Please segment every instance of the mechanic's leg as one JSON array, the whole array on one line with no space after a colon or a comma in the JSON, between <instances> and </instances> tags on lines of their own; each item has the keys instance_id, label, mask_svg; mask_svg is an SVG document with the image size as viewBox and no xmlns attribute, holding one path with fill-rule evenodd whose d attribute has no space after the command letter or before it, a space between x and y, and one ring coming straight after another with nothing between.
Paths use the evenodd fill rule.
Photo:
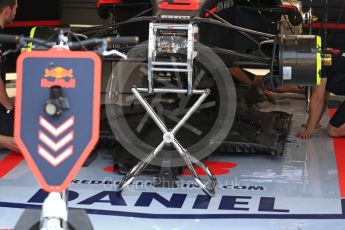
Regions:
<instances>
[{"instance_id":1,"label":"mechanic's leg","mask_svg":"<svg viewBox=\"0 0 345 230\"><path fill-rule=\"evenodd\" d=\"M328 134L332 137L345 137L345 100L339 107L334 115L330 121L329 125L328 126Z\"/></svg>"},{"instance_id":2,"label":"mechanic's leg","mask_svg":"<svg viewBox=\"0 0 345 230\"><path fill-rule=\"evenodd\" d=\"M327 84L326 88L328 92L330 92L336 95L345 95L345 74L338 72L340 73L336 73L335 76L329 77L327 79Z\"/></svg>"},{"instance_id":3,"label":"mechanic's leg","mask_svg":"<svg viewBox=\"0 0 345 230\"><path fill-rule=\"evenodd\" d=\"M337 127L339 128L332 126L334 125L329 124L328 127L328 134L332 137L345 137L345 124L341 125L343 126Z\"/></svg>"}]
</instances>

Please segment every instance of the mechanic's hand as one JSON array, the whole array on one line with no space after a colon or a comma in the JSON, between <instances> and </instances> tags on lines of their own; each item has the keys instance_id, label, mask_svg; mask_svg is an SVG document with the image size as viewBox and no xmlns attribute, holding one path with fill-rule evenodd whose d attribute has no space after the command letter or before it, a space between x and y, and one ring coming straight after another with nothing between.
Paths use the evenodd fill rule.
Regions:
<instances>
[{"instance_id":1,"label":"mechanic's hand","mask_svg":"<svg viewBox=\"0 0 345 230\"><path fill-rule=\"evenodd\" d=\"M266 100L271 100L269 99L273 98L273 94L272 91L271 91L264 89L262 92L263 95Z\"/></svg>"},{"instance_id":2,"label":"mechanic's hand","mask_svg":"<svg viewBox=\"0 0 345 230\"><path fill-rule=\"evenodd\" d=\"M13 137L3 136L1 134L0 139L0 147L8 149L13 151L17 153L20 153L20 151L15 142L14 143L14 139Z\"/></svg>"},{"instance_id":3,"label":"mechanic's hand","mask_svg":"<svg viewBox=\"0 0 345 230\"><path fill-rule=\"evenodd\" d=\"M264 90L263 93L264 98L270 102L275 105L277 104L277 102L274 97L273 94L273 92L268 90Z\"/></svg>"},{"instance_id":4,"label":"mechanic's hand","mask_svg":"<svg viewBox=\"0 0 345 230\"><path fill-rule=\"evenodd\" d=\"M310 139L312 135L313 131L314 130L305 129L301 131L296 135L296 136L301 139Z\"/></svg>"}]
</instances>

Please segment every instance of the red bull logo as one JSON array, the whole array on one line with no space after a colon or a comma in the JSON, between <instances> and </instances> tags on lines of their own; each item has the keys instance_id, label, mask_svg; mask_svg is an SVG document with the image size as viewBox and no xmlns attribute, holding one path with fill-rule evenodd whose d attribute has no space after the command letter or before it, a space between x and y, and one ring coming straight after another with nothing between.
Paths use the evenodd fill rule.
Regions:
<instances>
[{"instance_id":1,"label":"red bull logo","mask_svg":"<svg viewBox=\"0 0 345 230\"><path fill-rule=\"evenodd\" d=\"M73 69L66 69L62 67L55 67L53 68L46 68L45 71L44 76L41 80L41 87L44 88L49 88L53 86L59 86L63 88L75 88L76 86L76 80L74 77L73 73Z\"/></svg>"}]
</instances>

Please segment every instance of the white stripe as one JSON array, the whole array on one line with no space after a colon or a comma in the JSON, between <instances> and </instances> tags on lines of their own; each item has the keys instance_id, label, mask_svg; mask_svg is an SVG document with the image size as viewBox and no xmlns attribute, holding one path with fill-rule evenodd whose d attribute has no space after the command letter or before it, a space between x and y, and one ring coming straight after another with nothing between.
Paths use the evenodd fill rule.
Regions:
<instances>
[{"instance_id":1,"label":"white stripe","mask_svg":"<svg viewBox=\"0 0 345 230\"><path fill-rule=\"evenodd\" d=\"M70 156L73 154L73 147L72 145L67 149L56 157L55 157L49 152L46 149L39 145L38 148L38 152L44 159L50 163L55 167L57 166L64 161Z\"/></svg>"},{"instance_id":2,"label":"white stripe","mask_svg":"<svg viewBox=\"0 0 345 230\"><path fill-rule=\"evenodd\" d=\"M74 124L74 116L71 117L66 121L58 127L53 126L51 123L46 120L41 116L39 118L39 124L47 130L53 135L56 137L60 135L65 131L72 127Z\"/></svg>"},{"instance_id":3,"label":"white stripe","mask_svg":"<svg viewBox=\"0 0 345 230\"><path fill-rule=\"evenodd\" d=\"M12 98L16 96L16 89L14 88L6 88L7 96L8 94L9 98Z\"/></svg>"},{"instance_id":4,"label":"white stripe","mask_svg":"<svg viewBox=\"0 0 345 230\"><path fill-rule=\"evenodd\" d=\"M74 139L74 131L71 131L65 136L57 142L55 142L52 140L44 133L40 130L39 133L39 140L40 140L45 144L56 152L60 150L61 148L65 146Z\"/></svg>"},{"instance_id":5,"label":"white stripe","mask_svg":"<svg viewBox=\"0 0 345 230\"><path fill-rule=\"evenodd\" d=\"M12 81L17 79L17 74L15 73L6 73L6 80Z\"/></svg>"}]
</instances>

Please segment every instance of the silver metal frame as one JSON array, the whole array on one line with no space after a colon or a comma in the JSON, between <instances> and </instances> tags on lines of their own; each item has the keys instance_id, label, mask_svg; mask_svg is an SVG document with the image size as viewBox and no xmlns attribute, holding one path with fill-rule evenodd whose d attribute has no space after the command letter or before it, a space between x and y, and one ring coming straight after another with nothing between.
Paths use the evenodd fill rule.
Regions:
<instances>
[{"instance_id":1,"label":"silver metal frame","mask_svg":"<svg viewBox=\"0 0 345 230\"><path fill-rule=\"evenodd\" d=\"M214 196L217 180L210 170L201 162L195 158L176 140L175 136L178 131L186 122L199 107L207 97L210 93L210 89L200 90L194 90L193 93L201 95L191 108L177 124L172 130L169 130L150 105L144 98L140 93L141 92L149 93L149 89L139 88L132 88L132 92L146 111L163 133L163 140L146 158L142 160L124 177L118 187L118 191L121 191L135 179L155 157L163 148L166 145L172 145L177 151L183 159L196 182L200 186L204 192L210 196ZM182 93L186 94L188 90L178 89L155 89L155 93L172 93L170 92L178 93ZM198 166L206 173L209 178L208 182L204 182L198 175L193 165L194 164Z\"/></svg>"},{"instance_id":2,"label":"silver metal frame","mask_svg":"<svg viewBox=\"0 0 345 230\"><path fill-rule=\"evenodd\" d=\"M153 73L157 71L168 72L186 72L188 75L188 83L187 94L192 96L193 92L193 61L197 54L194 48L195 34L198 33L198 27L191 23L187 24L180 24L158 23L150 23L149 28L148 56L148 92L151 94L155 92L153 84ZM157 34L159 30L166 30L187 31L188 36L187 39L187 58L186 62L179 63L173 62L162 62L156 61L157 47L156 48L157 40ZM173 68L175 67L186 67L184 68Z\"/></svg>"},{"instance_id":3,"label":"silver metal frame","mask_svg":"<svg viewBox=\"0 0 345 230\"><path fill-rule=\"evenodd\" d=\"M136 98L163 133L162 141L147 157L139 162L122 180L118 187L118 191L121 191L135 179L166 145L173 146L183 159L196 182L209 196L214 196L216 187L217 179L205 165L191 155L175 138L176 134L192 115L201 105L210 93L210 89L196 90L193 89L193 61L197 54L194 48L195 36L198 32L198 27L191 23L187 24L152 23L150 22L149 29L148 56L148 88L139 88L133 87L132 92ZM170 93L191 95L196 94L201 95L198 99L184 116L171 131L169 130L151 106L140 93L150 94L157 93ZM187 39L187 55L186 62L162 62L156 60L157 52L157 38L160 32L166 30L167 32L178 31L186 31L188 36ZM154 88L153 83L153 76L155 71L166 72L184 72L188 74L187 80L188 84L187 89L180 89ZM207 182L201 180L193 166L193 164L198 166L208 175L209 179Z\"/></svg>"},{"instance_id":4,"label":"silver metal frame","mask_svg":"<svg viewBox=\"0 0 345 230\"><path fill-rule=\"evenodd\" d=\"M39 229L42 230L51 230L55 229L62 230L67 230L69 229L68 224L68 219L66 220L64 220L59 211L55 213L57 215L53 217L51 216L47 217L45 213L44 212L44 207L42 206L42 211L41 218L39 226L40 226ZM61 200L66 203L66 214L68 218L68 190L64 190L64 191L59 193ZM56 207L50 206L48 206L49 209L53 209ZM49 200L49 195L45 200L45 203L48 198ZM47 204L43 204L43 205L47 205Z\"/></svg>"}]
</instances>

